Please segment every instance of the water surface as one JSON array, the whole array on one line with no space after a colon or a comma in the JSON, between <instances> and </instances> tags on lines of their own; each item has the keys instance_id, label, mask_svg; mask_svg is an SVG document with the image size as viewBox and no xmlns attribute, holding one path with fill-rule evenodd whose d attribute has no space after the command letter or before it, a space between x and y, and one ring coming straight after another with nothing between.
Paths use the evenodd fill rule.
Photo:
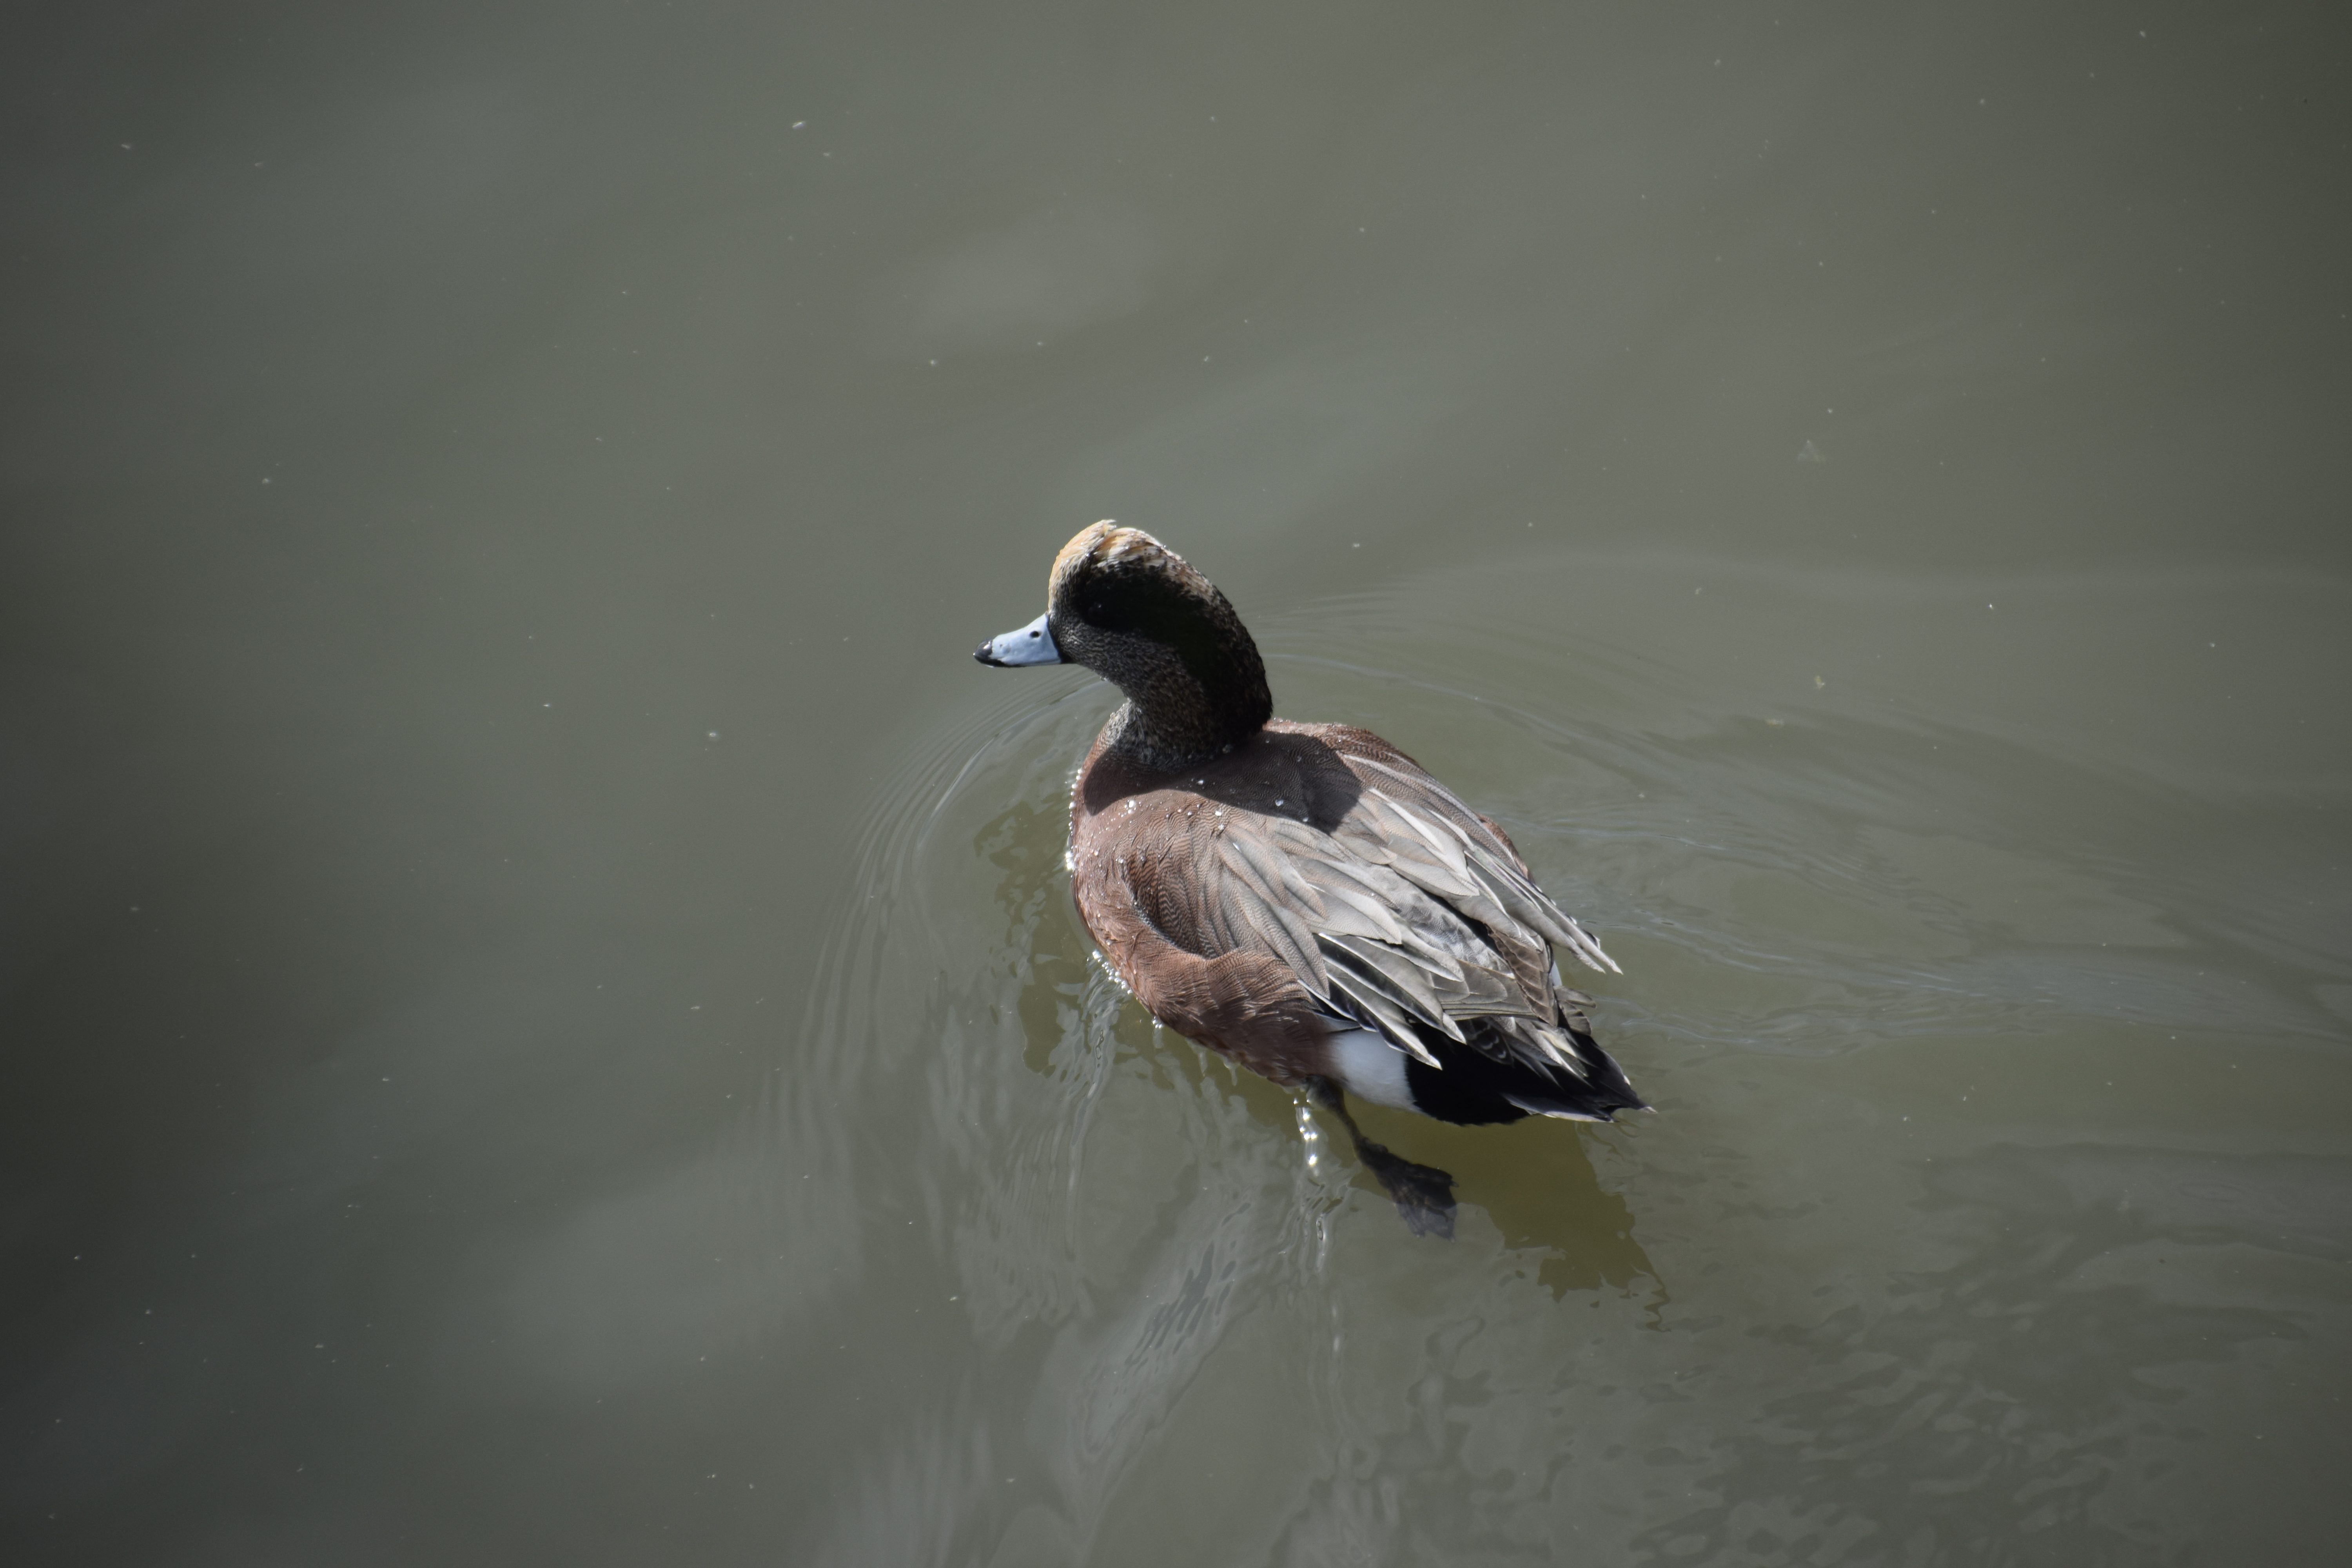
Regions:
<instances>
[{"instance_id":1,"label":"water surface","mask_svg":"<svg viewBox=\"0 0 2352 1568\"><path fill-rule=\"evenodd\" d=\"M2352 626L2340 460L2347 396L2346 25L2332 13L1757 6L771 7L709 4L333 8L58 8L7 22L5 570L0 573L0 1519L11 1562L2119 1563L2318 1560L2338 1536L2352 1268L2352 762L2341 698ZM1600 1034L1658 1110L1613 1127L1450 1128L1372 1109L1370 1132L1459 1178L1458 1240L1420 1240L1293 1098L1155 1027L1094 961L1061 868L1069 772L1116 699L1079 670L982 670L971 646L1037 613L1053 551L1099 516L1151 529L1221 584L1258 635L1283 715L1375 728L1493 816L1626 971L1594 984Z\"/></svg>"}]
</instances>

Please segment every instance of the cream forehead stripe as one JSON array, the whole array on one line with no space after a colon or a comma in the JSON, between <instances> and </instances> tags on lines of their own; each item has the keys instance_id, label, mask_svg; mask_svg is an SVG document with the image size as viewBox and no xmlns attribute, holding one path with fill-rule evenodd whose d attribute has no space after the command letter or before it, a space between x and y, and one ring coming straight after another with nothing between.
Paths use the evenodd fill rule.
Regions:
<instances>
[{"instance_id":1,"label":"cream forehead stripe","mask_svg":"<svg viewBox=\"0 0 2352 1568\"><path fill-rule=\"evenodd\" d=\"M1106 519L1081 531L1059 551L1049 572L1049 594L1082 563L1089 560L1101 564L1122 563L1138 557L1163 559L1181 567L1182 560L1142 530L1118 527L1115 520Z\"/></svg>"},{"instance_id":2,"label":"cream forehead stripe","mask_svg":"<svg viewBox=\"0 0 2352 1568\"><path fill-rule=\"evenodd\" d=\"M1079 531L1057 553L1049 570L1048 579L1049 595L1055 584L1062 581L1067 571L1074 569L1078 560L1090 552L1105 531L1115 527L1115 520L1104 520Z\"/></svg>"},{"instance_id":3,"label":"cream forehead stripe","mask_svg":"<svg viewBox=\"0 0 2352 1568\"><path fill-rule=\"evenodd\" d=\"M1167 555L1173 559L1173 552L1168 552L1148 534L1134 529L1115 529L1106 535L1097 552L1099 558L1106 563L1118 562L1136 555Z\"/></svg>"}]
</instances>

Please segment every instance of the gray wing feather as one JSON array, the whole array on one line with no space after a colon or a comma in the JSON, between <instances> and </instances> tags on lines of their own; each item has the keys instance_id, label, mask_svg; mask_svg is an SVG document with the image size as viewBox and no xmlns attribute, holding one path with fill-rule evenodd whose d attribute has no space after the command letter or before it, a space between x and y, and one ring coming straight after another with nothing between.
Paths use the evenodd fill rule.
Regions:
<instances>
[{"instance_id":1,"label":"gray wing feather","mask_svg":"<svg viewBox=\"0 0 2352 1568\"><path fill-rule=\"evenodd\" d=\"M1321 1006L1376 1030L1398 1049L1436 1068L1418 1032L1424 1028L1491 1055L1584 1072L1563 1003L1587 1000L1564 989L1545 944L1555 942L1594 969L1617 967L1517 867L1507 848L1469 811L1435 784L1374 759L1348 757L1363 787L1346 817L1328 834L1279 815L1260 820L1253 833L1223 833L1212 840L1223 889L1202 911L1214 939L1227 947L1255 945L1286 964Z\"/></svg>"},{"instance_id":2,"label":"gray wing feather","mask_svg":"<svg viewBox=\"0 0 2352 1568\"><path fill-rule=\"evenodd\" d=\"M1237 915L1264 947L1293 971L1318 999L1328 994L1328 984L1315 932L1326 914L1323 902L1304 881L1286 874L1280 858L1236 835L1221 835L1215 841L1227 879L1223 898L1211 901L1211 908L1226 925ZM1234 941L1227 934L1228 947L1251 945Z\"/></svg>"},{"instance_id":3,"label":"gray wing feather","mask_svg":"<svg viewBox=\"0 0 2352 1568\"><path fill-rule=\"evenodd\" d=\"M1376 778L1367 794L1380 802L1379 818L1389 837L1396 837L1391 821L1401 819L1449 872L1448 883L1475 882L1475 886L1459 890L1566 949L1594 972L1622 973L1617 965L1582 929L1510 862L1512 858L1477 823L1475 816L1432 779L1416 779L1396 768L1370 758L1350 757L1351 767ZM1426 795L1443 802L1444 809L1428 810L1412 797ZM1439 887L1423 883L1442 897L1457 897L1456 886ZM1421 856L1399 857L1411 865ZM1486 921L1465 905L1465 912Z\"/></svg>"}]
</instances>

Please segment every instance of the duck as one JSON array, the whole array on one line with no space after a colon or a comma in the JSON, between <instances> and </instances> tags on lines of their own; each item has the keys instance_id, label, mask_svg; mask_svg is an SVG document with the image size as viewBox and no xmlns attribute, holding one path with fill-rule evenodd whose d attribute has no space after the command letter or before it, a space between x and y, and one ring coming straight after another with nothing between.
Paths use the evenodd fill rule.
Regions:
<instances>
[{"instance_id":1,"label":"duck","mask_svg":"<svg viewBox=\"0 0 2352 1568\"><path fill-rule=\"evenodd\" d=\"M1395 746L1360 727L1276 719L1261 655L1232 604L1201 572L1147 532L1106 520L1079 531L1054 559L1045 612L1031 624L981 643L974 658L993 668L1081 665L1125 695L1087 753L1072 783L1067 860L1076 910L1110 972L1160 1025L1332 1112L1413 1233L1451 1237L1456 1205L1450 1174L1399 1157L1361 1132L1347 1097L1465 1126L1506 1123L1534 1116L1606 1122L1622 1110L1649 1109L1591 1032L1592 997L1564 984L1555 948L1598 973L1622 973L1596 940L1542 892L1508 836Z\"/></svg>"}]
</instances>

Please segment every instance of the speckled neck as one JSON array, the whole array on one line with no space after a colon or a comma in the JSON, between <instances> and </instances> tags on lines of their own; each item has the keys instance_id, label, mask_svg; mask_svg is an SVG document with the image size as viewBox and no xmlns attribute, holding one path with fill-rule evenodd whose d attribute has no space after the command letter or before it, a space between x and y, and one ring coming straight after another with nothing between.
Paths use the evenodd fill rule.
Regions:
<instances>
[{"instance_id":1,"label":"speckled neck","mask_svg":"<svg viewBox=\"0 0 2352 1568\"><path fill-rule=\"evenodd\" d=\"M1174 772L1202 763L1229 752L1262 727L1255 722L1242 730L1230 723L1218 724L1204 709L1171 712L1159 709L1146 710L1132 696L1108 721L1104 732L1104 748L1154 772Z\"/></svg>"}]
</instances>

